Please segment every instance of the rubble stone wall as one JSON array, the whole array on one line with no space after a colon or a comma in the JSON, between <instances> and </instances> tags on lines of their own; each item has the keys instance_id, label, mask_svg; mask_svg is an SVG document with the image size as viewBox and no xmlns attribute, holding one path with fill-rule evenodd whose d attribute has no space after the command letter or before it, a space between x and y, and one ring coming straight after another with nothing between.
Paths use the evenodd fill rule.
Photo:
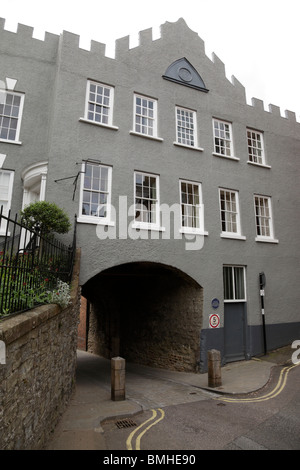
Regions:
<instances>
[{"instance_id":1,"label":"rubble stone wall","mask_svg":"<svg viewBox=\"0 0 300 470\"><path fill-rule=\"evenodd\" d=\"M71 289L71 303L67 308L63 309L57 305L44 305L4 320L0 322L0 339L5 345L5 363L0 365L0 450L37 450L41 449L57 424L69 401L74 389L75 381L77 337L80 301L78 281L80 252L77 252Z\"/></svg>"}]
</instances>

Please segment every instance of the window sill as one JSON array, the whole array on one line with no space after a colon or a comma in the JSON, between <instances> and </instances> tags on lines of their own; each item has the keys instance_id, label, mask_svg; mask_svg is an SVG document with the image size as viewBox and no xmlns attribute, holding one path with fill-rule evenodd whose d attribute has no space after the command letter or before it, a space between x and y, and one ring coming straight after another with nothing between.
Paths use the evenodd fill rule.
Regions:
<instances>
[{"instance_id":1,"label":"window sill","mask_svg":"<svg viewBox=\"0 0 300 470\"><path fill-rule=\"evenodd\" d=\"M156 225L149 224L145 224L133 223L131 227L132 229L141 230L156 231L161 232L165 232L166 229L163 227Z\"/></svg>"},{"instance_id":2,"label":"window sill","mask_svg":"<svg viewBox=\"0 0 300 470\"><path fill-rule=\"evenodd\" d=\"M271 169L271 166L270 165L262 164L261 164L254 162L248 160L247 163L251 165L264 168Z\"/></svg>"},{"instance_id":3,"label":"window sill","mask_svg":"<svg viewBox=\"0 0 300 470\"><path fill-rule=\"evenodd\" d=\"M98 217L80 216L77 218L77 222L80 223L90 224L108 226L115 226L115 222L105 219L102 219Z\"/></svg>"},{"instance_id":4,"label":"window sill","mask_svg":"<svg viewBox=\"0 0 300 470\"><path fill-rule=\"evenodd\" d=\"M247 299L231 299L233 300L228 299L224 299L224 303L234 303L247 302Z\"/></svg>"},{"instance_id":5,"label":"window sill","mask_svg":"<svg viewBox=\"0 0 300 470\"><path fill-rule=\"evenodd\" d=\"M198 235L207 236L210 234L207 231L195 230L185 227L187 228L181 228L179 231L179 233L183 234L192 235Z\"/></svg>"},{"instance_id":6,"label":"window sill","mask_svg":"<svg viewBox=\"0 0 300 470\"><path fill-rule=\"evenodd\" d=\"M180 147L181 147L192 150L203 152L204 150L203 148L199 147L192 146L190 145L182 144L177 142L173 142L174 145Z\"/></svg>"},{"instance_id":7,"label":"window sill","mask_svg":"<svg viewBox=\"0 0 300 470\"><path fill-rule=\"evenodd\" d=\"M141 137L152 140L156 141L163 142L163 139L158 137L152 136L145 134L139 133L134 131L130 131L130 135L138 136Z\"/></svg>"},{"instance_id":8,"label":"window sill","mask_svg":"<svg viewBox=\"0 0 300 470\"><path fill-rule=\"evenodd\" d=\"M224 158L224 159L236 161L240 161L240 158L233 156L228 156L214 152L213 151L212 155L218 157Z\"/></svg>"},{"instance_id":9,"label":"window sill","mask_svg":"<svg viewBox=\"0 0 300 470\"><path fill-rule=\"evenodd\" d=\"M120 129L116 126L114 126L107 124L100 123L83 118L80 118L79 121L82 122L89 124L94 125L98 127L107 128L112 130L116 130Z\"/></svg>"},{"instance_id":10,"label":"window sill","mask_svg":"<svg viewBox=\"0 0 300 470\"><path fill-rule=\"evenodd\" d=\"M22 145L22 142L20 141L15 141L11 140L3 139L0 138L0 142L5 143L18 145Z\"/></svg>"},{"instance_id":11,"label":"window sill","mask_svg":"<svg viewBox=\"0 0 300 470\"><path fill-rule=\"evenodd\" d=\"M229 239L242 240L246 240L246 236L243 236L238 234L230 233L221 233L220 236L222 238Z\"/></svg>"},{"instance_id":12,"label":"window sill","mask_svg":"<svg viewBox=\"0 0 300 470\"><path fill-rule=\"evenodd\" d=\"M259 242L268 243L278 244L279 242L279 240L278 239L262 237L255 237L255 241Z\"/></svg>"}]
</instances>

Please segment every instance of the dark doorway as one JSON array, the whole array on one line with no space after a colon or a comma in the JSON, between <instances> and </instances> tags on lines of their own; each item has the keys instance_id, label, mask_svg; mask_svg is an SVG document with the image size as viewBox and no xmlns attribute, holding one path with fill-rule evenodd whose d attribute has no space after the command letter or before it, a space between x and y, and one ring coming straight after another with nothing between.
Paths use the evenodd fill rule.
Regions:
<instances>
[{"instance_id":1,"label":"dark doorway","mask_svg":"<svg viewBox=\"0 0 300 470\"><path fill-rule=\"evenodd\" d=\"M146 263L131 263L115 267L102 272L86 283L82 289L82 295L88 299L90 306L88 336L88 350L107 358L122 356L128 361L161 368L186 371L198 371L200 358L200 333L202 326L202 312L203 296L201 286L188 276L176 269L165 265L145 262Z\"/></svg>"}]
</instances>

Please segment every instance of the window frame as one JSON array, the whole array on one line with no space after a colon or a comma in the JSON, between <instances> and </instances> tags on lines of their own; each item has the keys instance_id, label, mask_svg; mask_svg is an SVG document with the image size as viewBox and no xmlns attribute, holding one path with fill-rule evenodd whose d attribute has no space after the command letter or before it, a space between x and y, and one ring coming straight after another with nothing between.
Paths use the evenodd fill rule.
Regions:
<instances>
[{"instance_id":1,"label":"window frame","mask_svg":"<svg viewBox=\"0 0 300 470\"><path fill-rule=\"evenodd\" d=\"M16 92L11 90L0 90L0 106L10 106L6 103L7 95L10 95L20 97L20 101L18 111L18 116L6 115L4 113L4 108L2 113L0 113L0 118L7 119L17 119L17 124L15 129L16 133L14 139L4 138L4 137L0 137L0 142L17 144L21 144L20 140L19 140L24 106L25 94L20 92ZM5 101L1 96L2 94L5 95ZM1 136L1 127L0 128L0 136Z\"/></svg>"},{"instance_id":2,"label":"window frame","mask_svg":"<svg viewBox=\"0 0 300 470\"><path fill-rule=\"evenodd\" d=\"M134 221L131 228L143 229L156 230L161 230L160 223L160 179L159 175L142 171L136 170L134 173ZM142 196L137 195L137 174L143 177L155 178L156 185L155 187L156 195L155 202L156 200L154 213L155 215L155 220L156 221L152 222L137 220L136 216L137 208L137 204L136 199L147 200L151 201L151 198L144 198L142 194ZM150 213L152 212L150 209Z\"/></svg>"},{"instance_id":3,"label":"window frame","mask_svg":"<svg viewBox=\"0 0 300 470\"><path fill-rule=\"evenodd\" d=\"M239 160L240 159L234 156L233 131L233 127L231 122L227 121L217 118L213 117L212 121L213 133L213 155L229 159L235 160ZM216 135L216 130L215 123L218 123L218 132L227 132L224 130L219 128L219 125L228 126L229 138L226 139ZM221 148L221 144L217 144L216 139L218 139L221 141L229 142L229 154L223 153L221 151L217 152L217 147ZM223 147L226 149L226 146Z\"/></svg>"},{"instance_id":4,"label":"window frame","mask_svg":"<svg viewBox=\"0 0 300 470\"><path fill-rule=\"evenodd\" d=\"M245 240L247 238L242 235L241 228L240 204L239 201L239 192L240 191L221 187L219 190L219 206L220 212L221 234L221 238L229 238ZM236 207L236 211L229 211L225 209L222 209L222 204L221 193L223 192L226 194L230 194L230 203L231 201L231 195L234 194L235 198L234 202ZM223 224L225 224L225 228L227 228L228 224L232 225L234 223L236 224L236 232L228 230L223 230ZM235 213L236 221L232 223L231 216L231 215ZM226 220L226 216L227 212L230 216L230 220ZM225 219L223 220L222 216L223 212L225 215ZM225 203L228 201L224 198Z\"/></svg>"},{"instance_id":5,"label":"window frame","mask_svg":"<svg viewBox=\"0 0 300 470\"><path fill-rule=\"evenodd\" d=\"M247 302L247 296L246 275L246 266L240 265L223 265L223 293L224 303L232 303ZM243 298L236 298L236 277L235 275L236 269L242 269L243 271L243 286L244 294ZM232 288L233 298L226 298L225 287L225 281L224 270L225 268L229 269L230 268L231 269L232 277Z\"/></svg>"},{"instance_id":6,"label":"window frame","mask_svg":"<svg viewBox=\"0 0 300 470\"><path fill-rule=\"evenodd\" d=\"M256 235L255 240L261 242L269 242L278 243L278 240L274 236L274 224L273 217L272 202L272 198L269 196L258 194L254 194L253 200L254 204L255 227ZM256 198L259 198L268 201L268 215L258 214L256 208L261 206L257 206L256 202ZM268 220L269 235L262 235L257 232L262 231L262 227L267 227L261 223L261 218ZM257 220L260 221L259 225L257 224ZM260 230L257 230L259 226Z\"/></svg>"},{"instance_id":7,"label":"window frame","mask_svg":"<svg viewBox=\"0 0 300 470\"><path fill-rule=\"evenodd\" d=\"M198 149L198 142L197 121L197 115L196 111L180 106L175 106L175 111L176 133L176 140L174 143L177 145L187 147L187 148ZM193 140L194 144L184 142L180 142L180 139L178 129L180 127L184 129L188 129L187 127L179 126L179 122L178 111L188 113L192 116L192 131ZM186 139L185 139L181 137L182 140L188 140Z\"/></svg>"},{"instance_id":8,"label":"window frame","mask_svg":"<svg viewBox=\"0 0 300 470\"><path fill-rule=\"evenodd\" d=\"M261 131L259 131L249 127L247 127L246 132L247 141L247 145L248 163L259 166L268 167L270 168L266 163L265 147L264 140L264 133ZM254 150L261 151L261 156L256 156L252 154L251 155L250 148ZM258 141L257 136L259 136L260 137L261 147L260 149L253 144L255 144L255 140ZM252 133L250 137L249 137L248 133ZM251 140L251 145L249 144L249 140ZM252 135L253 134L257 135L254 137ZM260 158L261 162L257 160ZM255 160L256 157L256 162Z\"/></svg>"},{"instance_id":9,"label":"window frame","mask_svg":"<svg viewBox=\"0 0 300 470\"><path fill-rule=\"evenodd\" d=\"M159 141L163 141L164 140L158 137L158 99L154 98L138 93L134 93L133 106L133 130L129 132L131 134L151 139ZM148 103L151 102L153 103L153 117L146 115L147 122L150 118L153 123L153 134L146 132L139 131L136 126L139 125L142 129L143 125L137 122L137 116L142 117L142 113L137 113L137 99L146 100ZM147 130L149 127L147 123Z\"/></svg>"},{"instance_id":10,"label":"window frame","mask_svg":"<svg viewBox=\"0 0 300 470\"><path fill-rule=\"evenodd\" d=\"M7 170L0 168L0 174L3 173L9 174L9 182L7 188L7 199L3 199L2 201L7 203L7 208L6 206L5 211L3 208L3 215L7 216L11 208L12 196L13 190L14 176L15 172L12 170ZM6 234L7 221L3 220L0 224L0 236ZM1 201L0 203L0 213L1 211ZM9 232L8 235L10 235Z\"/></svg>"},{"instance_id":11,"label":"window frame","mask_svg":"<svg viewBox=\"0 0 300 470\"><path fill-rule=\"evenodd\" d=\"M81 169L80 194L79 199L79 215L77 219L78 222L96 224L111 226L114 226L115 224L111 219L111 207L112 185L112 166L94 162L83 162ZM105 204L106 208L106 217L96 216L83 214L83 194L84 190L100 194L107 194L107 199ZM96 166L107 169L107 191L95 190L85 188L84 183L86 172L87 165Z\"/></svg>"},{"instance_id":12,"label":"window frame","mask_svg":"<svg viewBox=\"0 0 300 470\"><path fill-rule=\"evenodd\" d=\"M179 182L180 211L180 233L209 235L204 229L204 209L202 191L202 183L194 181L184 179L180 179ZM183 197L182 184L197 186L198 188L199 203L195 205L188 203L183 202ZM196 207L196 213L197 211L196 217L199 221L199 227L192 227L188 225L183 225L183 219L184 215L182 210L184 205L190 207ZM191 216L194 217L194 215Z\"/></svg>"},{"instance_id":13,"label":"window frame","mask_svg":"<svg viewBox=\"0 0 300 470\"><path fill-rule=\"evenodd\" d=\"M80 118L80 122L81 121L102 127L118 130L118 127L113 125L114 107L115 91L115 87L107 84L90 79L87 80L86 89L85 103L84 114L84 118ZM107 123L98 121L89 118L89 103L96 105L96 101L92 101L90 98L90 94L93 93L98 94L95 92L91 91L91 85L103 87L105 89L109 90L109 105L105 106L108 110L107 118L108 122ZM104 107L102 102L99 106ZM103 117L103 113L101 113L100 117Z\"/></svg>"}]
</instances>

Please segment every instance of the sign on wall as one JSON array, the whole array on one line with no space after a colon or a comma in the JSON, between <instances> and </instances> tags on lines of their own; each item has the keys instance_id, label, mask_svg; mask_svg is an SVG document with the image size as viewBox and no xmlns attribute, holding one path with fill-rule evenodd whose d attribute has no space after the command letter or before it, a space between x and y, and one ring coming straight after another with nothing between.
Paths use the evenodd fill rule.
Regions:
<instances>
[{"instance_id":1,"label":"sign on wall","mask_svg":"<svg viewBox=\"0 0 300 470\"><path fill-rule=\"evenodd\" d=\"M212 328L218 328L220 325L220 318L218 314L214 313L209 316L209 327Z\"/></svg>"},{"instance_id":2,"label":"sign on wall","mask_svg":"<svg viewBox=\"0 0 300 470\"><path fill-rule=\"evenodd\" d=\"M213 300L212 298L211 304L213 309L217 309L218 308L220 303L219 300L220 299L215 298Z\"/></svg>"}]
</instances>

